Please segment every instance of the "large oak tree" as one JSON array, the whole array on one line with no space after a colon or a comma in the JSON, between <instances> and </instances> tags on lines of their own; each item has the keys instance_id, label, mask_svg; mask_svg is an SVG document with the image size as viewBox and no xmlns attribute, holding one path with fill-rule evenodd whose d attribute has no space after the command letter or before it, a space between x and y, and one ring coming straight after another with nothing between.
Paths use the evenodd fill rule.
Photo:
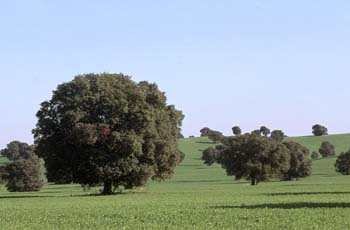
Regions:
<instances>
[{"instance_id":1,"label":"large oak tree","mask_svg":"<svg viewBox=\"0 0 350 230\"><path fill-rule=\"evenodd\" d=\"M272 178L278 178L288 172L290 168L290 151L285 145L270 138L264 137L260 137L254 134L239 135L241 136L223 138L223 145L216 149L217 162L224 168L229 176L235 176L236 180L245 179L250 180L252 185L256 185L260 182Z\"/></svg>"},{"instance_id":2,"label":"large oak tree","mask_svg":"<svg viewBox=\"0 0 350 230\"><path fill-rule=\"evenodd\" d=\"M144 81L139 83L132 81L130 77L122 74L89 74L77 76L73 81L59 85L53 93L51 100L43 102L37 115L38 121L34 133L37 153L44 159L47 172L47 178L51 182L79 183L84 186L95 186L104 185L103 194L113 194L113 189L122 186L128 189L144 185L149 179L160 180L171 177L175 167L180 161L181 155L177 147L183 115L181 111L176 110L174 106L168 105L165 93L161 92L156 85Z\"/></svg>"}]
</instances>

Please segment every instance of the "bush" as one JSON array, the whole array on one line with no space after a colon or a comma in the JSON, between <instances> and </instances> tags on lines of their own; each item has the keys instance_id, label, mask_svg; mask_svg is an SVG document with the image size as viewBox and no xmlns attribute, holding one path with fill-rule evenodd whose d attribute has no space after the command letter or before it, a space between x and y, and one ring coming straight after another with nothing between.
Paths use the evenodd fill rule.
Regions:
<instances>
[{"instance_id":1,"label":"bush","mask_svg":"<svg viewBox=\"0 0 350 230\"><path fill-rule=\"evenodd\" d=\"M14 141L7 145L7 148L1 151L2 155L6 156L11 162L0 167L0 183L4 184L10 192L25 192L38 191L43 187L43 182L41 178L40 169L40 162L39 158L35 155L33 146L18 141Z\"/></svg>"},{"instance_id":2,"label":"bush","mask_svg":"<svg viewBox=\"0 0 350 230\"><path fill-rule=\"evenodd\" d=\"M323 158L333 156L336 154L334 145L333 145L329 142L327 141L323 141L325 142L322 142L321 146L319 150L319 151Z\"/></svg>"},{"instance_id":3,"label":"bush","mask_svg":"<svg viewBox=\"0 0 350 230\"><path fill-rule=\"evenodd\" d=\"M235 136L240 135L241 135L242 131L240 127L238 126L234 126L233 128L232 126L232 131Z\"/></svg>"},{"instance_id":4,"label":"bush","mask_svg":"<svg viewBox=\"0 0 350 230\"><path fill-rule=\"evenodd\" d=\"M350 149L348 152L342 153L339 155L335 164L336 171L344 175L350 175Z\"/></svg>"},{"instance_id":5,"label":"bush","mask_svg":"<svg viewBox=\"0 0 350 230\"><path fill-rule=\"evenodd\" d=\"M272 130L271 137L271 138L279 142L282 142L285 136L284 132L281 130L274 130L273 132Z\"/></svg>"},{"instance_id":6,"label":"bush","mask_svg":"<svg viewBox=\"0 0 350 230\"><path fill-rule=\"evenodd\" d=\"M315 136L319 136L328 135L328 129L324 126L317 124L313 126L312 129L313 131L312 132Z\"/></svg>"},{"instance_id":7,"label":"bush","mask_svg":"<svg viewBox=\"0 0 350 230\"><path fill-rule=\"evenodd\" d=\"M3 167L4 172L2 177L5 182L6 180L6 186L9 192L23 192L40 191L43 185L43 181L40 178L40 160L36 157L34 157L30 159L20 159L12 162Z\"/></svg>"},{"instance_id":8,"label":"bush","mask_svg":"<svg viewBox=\"0 0 350 230\"><path fill-rule=\"evenodd\" d=\"M203 160L205 164L210 166L216 162L217 157L217 153L216 148L212 147L209 148L203 151L202 156L201 160L202 159Z\"/></svg>"}]
</instances>

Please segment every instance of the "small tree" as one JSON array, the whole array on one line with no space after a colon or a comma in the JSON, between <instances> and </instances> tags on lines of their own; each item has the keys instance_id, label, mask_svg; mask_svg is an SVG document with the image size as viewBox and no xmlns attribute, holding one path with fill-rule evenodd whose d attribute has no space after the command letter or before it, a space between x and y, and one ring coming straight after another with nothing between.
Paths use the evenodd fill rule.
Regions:
<instances>
[{"instance_id":1,"label":"small tree","mask_svg":"<svg viewBox=\"0 0 350 230\"><path fill-rule=\"evenodd\" d=\"M284 132L281 130L274 130L273 132L272 130L271 137L271 138L279 142L282 142L285 136Z\"/></svg>"},{"instance_id":2,"label":"small tree","mask_svg":"<svg viewBox=\"0 0 350 230\"><path fill-rule=\"evenodd\" d=\"M211 129L207 127L205 127L200 130L201 136L202 137L207 137L208 136L210 131L211 131Z\"/></svg>"},{"instance_id":3,"label":"small tree","mask_svg":"<svg viewBox=\"0 0 350 230\"><path fill-rule=\"evenodd\" d=\"M2 155L6 156L11 162L1 166L0 173L0 180L6 185L7 189L11 192L21 192L38 191L43 187L43 182L41 178L40 169L40 161L38 157L34 154L34 148L26 143L23 143L18 141L14 141L7 145L7 148L1 151Z\"/></svg>"},{"instance_id":4,"label":"small tree","mask_svg":"<svg viewBox=\"0 0 350 230\"><path fill-rule=\"evenodd\" d=\"M341 153L338 157L335 164L336 171L344 175L350 175L350 149L349 151Z\"/></svg>"},{"instance_id":5,"label":"small tree","mask_svg":"<svg viewBox=\"0 0 350 230\"><path fill-rule=\"evenodd\" d=\"M284 176L285 181L286 180L291 180L294 178L298 180L300 178L310 176L312 172L312 163L310 159L309 158L309 151L307 148L296 142L290 141L282 143L289 149L290 153L290 167L288 171Z\"/></svg>"},{"instance_id":6,"label":"small tree","mask_svg":"<svg viewBox=\"0 0 350 230\"><path fill-rule=\"evenodd\" d=\"M1 155L2 155L7 158L9 159L7 160L14 161L20 159L28 159L32 158L35 154L34 152L34 148L26 143L25 143L18 141L12 141L11 143L7 144L7 148L1 150Z\"/></svg>"},{"instance_id":7,"label":"small tree","mask_svg":"<svg viewBox=\"0 0 350 230\"><path fill-rule=\"evenodd\" d=\"M240 135L241 135L242 132L240 127L238 126L234 126L232 129L232 131L235 136Z\"/></svg>"},{"instance_id":8,"label":"small tree","mask_svg":"<svg viewBox=\"0 0 350 230\"><path fill-rule=\"evenodd\" d=\"M315 136L319 136L328 135L328 129L326 127L319 124L317 124L313 126L312 129L313 131L312 132Z\"/></svg>"},{"instance_id":9,"label":"small tree","mask_svg":"<svg viewBox=\"0 0 350 230\"><path fill-rule=\"evenodd\" d=\"M257 185L259 182L264 181L270 178L274 178L279 177L287 173L290 167L290 154L288 148L284 145L270 138L264 137L259 137L256 135L248 134L232 137L228 137L224 139L222 149L216 160L226 171L228 176L235 176L236 180L239 180L243 178L250 180L252 185Z\"/></svg>"},{"instance_id":10,"label":"small tree","mask_svg":"<svg viewBox=\"0 0 350 230\"><path fill-rule=\"evenodd\" d=\"M23 192L40 191L43 185L43 181L40 178L40 160L36 156L30 159L20 159L12 162L8 164L3 168L5 172L3 176L3 180L7 182L6 187L11 192Z\"/></svg>"},{"instance_id":11,"label":"small tree","mask_svg":"<svg viewBox=\"0 0 350 230\"><path fill-rule=\"evenodd\" d=\"M215 131L211 130L208 135L208 138L214 142L215 143L219 142L223 137L224 137L222 133L218 131Z\"/></svg>"},{"instance_id":12,"label":"small tree","mask_svg":"<svg viewBox=\"0 0 350 230\"><path fill-rule=\"evenodd\" d=\"M324 141L323 143L322 141L321 148L320 146L319 151L323 158L333 156L336 154L335 150L335 146L329 142L328 141Z\"/></svg>"},{"instance_id":13,"label":"small tree","mask_svg":"<svg viewBox=\"0 0 350 230\"><path fill-rule=\"evenodd\" d=\"M203 163L210 166L216 162L217 158L217 152L215 147L210 147L203 151L202 156L202 158L201 159L205 162Z\"/></svg>"},{"instance_id":14,"label":"small tree","mask_svg":"<svg viewBox=\"0 0 350 230\"><path fill-rule=\"evenodd\" d=\"M254 130L250 133L254 135L255 135L259 137L261 136L261 133L260 129L258 130Z\"/></svg>"},{"instance_id":15,"label":"small tree","mask_svg":"<svg viewBox=\"0 0 350 230\"><path fill-rule=\"evenodd\" d=\"M314 160L318 159L320 156L319 152L315 151L313 151L311 155L311 158Z\"/></svg>"},{"instance_id":16,"label":"small tree","mask_svg":"<svg viewBox=\"0 0 350 230\"><path fill-rule=\"evenodd\" d=\"M269 130L266 126L262 126L260 129L261 134L266 137L270 134L270 128Z\"/></svg>"}]
</instances>

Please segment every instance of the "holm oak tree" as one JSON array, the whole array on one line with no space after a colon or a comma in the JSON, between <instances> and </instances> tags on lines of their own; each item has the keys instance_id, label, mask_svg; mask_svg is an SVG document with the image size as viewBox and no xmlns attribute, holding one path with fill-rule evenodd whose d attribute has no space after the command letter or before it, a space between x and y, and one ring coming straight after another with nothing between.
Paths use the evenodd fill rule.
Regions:
<instances>
[{"instance_id":1,"label":"holm oak tree","mask_svg":"<svg viewBox=\"0 0 350 230\"><path fill-rule=\"evenodd\" d=\"M182 155L178 149L178 139L180 132L180 127L184 116L181 111L176 110L174 106L168 105L165 94L159 90L156 84L151 84L145 81L137 83L132 81L130 77L122 74L112 74L104 73L80 75L70 82L59 85L53 93L51 100L43 102L37 114L38 121L36 127L33 131L38 155L44 159L49 182L79 183L84 186L98 186L103 185L103 194L112 194L113 190L122 186L126 189L130 189L144 185L149 179L162 180L171 177L176 166L181 161Z\"/></svg>"}]
</instances>

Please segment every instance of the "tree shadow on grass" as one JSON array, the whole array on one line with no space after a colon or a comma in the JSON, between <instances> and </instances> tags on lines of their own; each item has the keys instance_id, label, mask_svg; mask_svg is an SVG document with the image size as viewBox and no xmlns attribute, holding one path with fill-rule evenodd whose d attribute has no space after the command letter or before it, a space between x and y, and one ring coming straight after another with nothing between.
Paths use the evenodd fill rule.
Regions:
<instances>
[{"instance_id":1,"label":"tree shadow on grass","mask_svg":"<svg viewBox=\"0 0 350 230\"><path fill-rule=\"evenodd\" d=\"M197 165L180 165L176 167L198 167L205 166L203 164L199 164Z\"/></svg>"},{"instance_id":2,"label":"tree shadow on grass","mask_svg":"<svg viewBox=\"0 0 350 230\"><path fill-rule=\"evenodd\" d=\"M45 195L41 195L37 194L39 195L31 195L33 196L29 195L17 196L16 195L10 196L4 195L6 196L0 196L0 200L5 199L3 200L8 199L28 199L35 198L33 199L44 198L52 198L63 197L61 196L55 196Z\"/></svg>"},{"instance_id":3,"label":"tree shadow on grass","mask_svg":"<svg viewBox=\"0 0 350 230\"><path fill-rule=\"evenodd\" d=\"M323 203L317 202L319 203L305 202L298 202L294 203L273 203L265 204L251 205L231 206L215 206L210 208L219 209L303 209L308 208L312 209L323 208L350 208L350 203L333 202L329 203Z\"/></svg>"},{"instance_id":4,"label":"tree shadow on grass","mask_svg":"<svg viewBox=\"0 0 350 230\"><path fill-rule=\"evenodd\" d=\"M207 183L222 182L229 182L231 181L225 180L190 180L186 181L182 180L184 181L175 181L178 183ZM231 184L235 183L233 182L231 182Z\"/></svg>"},{"instance_id":5,"label":"tree shadow on grass","mask_svg":"<svg viewBox=\"0 0 350 230\"><path fill-rule=\"evenodd\" d=\"M72 185L67 184L66 186L60 186L52 184L49 184L50 187L44 187L44 190L64 190L74 188L80 187L81 189L81 186L76 184L70 184Z\"/></svg>"},{"instance_id":6,"label":"tree shadow on grass","mask_svg":"<svg viewBox=\"0 0 350 230\"><path fill-rule=\"evenodd\" d=\"M350 195L350 192L289 192L285 193L269 193L264 195L273 196L290 196L307 195Z\"/></svg>"},{"instance_id":7,"label":"tree shadow on grass","mask_svg":"<svg viewBox=\"0 0 350 230\"><path fill-rule=\"evenodd\" d=\"M216 144L214 142L210 141L197 141L197 143L202 144Z\"/></svg>"}]
</instances>

